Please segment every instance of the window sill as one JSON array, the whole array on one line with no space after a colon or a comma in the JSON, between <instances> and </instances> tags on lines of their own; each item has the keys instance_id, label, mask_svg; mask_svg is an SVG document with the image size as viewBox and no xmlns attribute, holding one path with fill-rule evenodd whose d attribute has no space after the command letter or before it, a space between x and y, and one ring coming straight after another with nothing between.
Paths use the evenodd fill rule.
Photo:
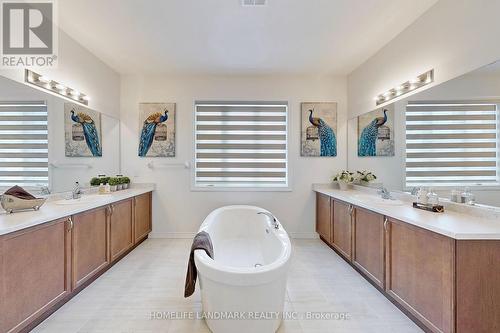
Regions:
<instances>
[{"instance_id":1,"label":"window sill","mask_svg":"<svg viewBox=\"0 0 500 333\"><path fill-rule=\"evenodd\" d=\"M191 186L191 192L289 192L293 191L291 187L266 187L262 188L254 187L247 188L215 187L201 187Z\"/></svg>"},{"instance_id":2,"label":"window sill","mask_svg":"<svg viewBox=\"0 0 500 333\"><path fill-rule=\"evenodd\" d=\"M466 187L470 189L472 191L500 191L500 184L496 185L483 185L461 186L438 186L434 185L430 186L427 186L427 188L431 188L437 191L450 191L454 189L462 189ZM412 190L412 188L406 187L405 190L407 192Z\"/></svg>"}]
</instances>

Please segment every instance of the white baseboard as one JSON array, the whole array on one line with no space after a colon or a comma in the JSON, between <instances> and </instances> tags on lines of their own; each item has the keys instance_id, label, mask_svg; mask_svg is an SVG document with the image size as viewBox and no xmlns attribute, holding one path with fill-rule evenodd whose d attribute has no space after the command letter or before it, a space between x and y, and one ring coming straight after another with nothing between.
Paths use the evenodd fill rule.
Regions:
<instances>
[{"instance_id":1,"label":"white baseboard","mask_svg":"<svg viewBox=\"0 0 500 333\"><path fill-rule=\"evenodd\" d=\"M157 238L184 239L191 239L195 236L196 232L153 232L149 234L149 238ZM319 238L318 234L314 232L293 232L288 235L294 239L315 239Z\"/></svg>"}]
</instances>

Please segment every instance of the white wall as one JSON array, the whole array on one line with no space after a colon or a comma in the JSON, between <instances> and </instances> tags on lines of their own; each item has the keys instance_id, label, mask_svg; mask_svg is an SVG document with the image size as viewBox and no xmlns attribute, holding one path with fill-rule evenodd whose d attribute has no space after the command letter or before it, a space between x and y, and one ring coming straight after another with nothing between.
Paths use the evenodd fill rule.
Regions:
<instances>
[{"instance_id":1,"label":"white wall","mask_svg":"<svg viewBox=\"0 0 500 333\"><path fill-rule=\"evenodd\" d=\"M273 212L293 236L304 237L314 236L315 199L311 187L311 183L328 182L333 174L346 165L346 82L346 78L292 76L286 77L264 76L223 77L219 76L195 77L153 77L125 76L122 79L121 100L122 173L132 176L134 182L156 182L157 188L153 196L153 236L162 237L191 237L208 213L218 207L231 204L251 204L263 207ZM194 100L237 100L288 101L290 117L289 161L290 165L292 192L192 192L190 188L191 174L189 170L177 168L149 170L146 165L149 161L166 162L175 162L193 161L193 142ZM338 158L300 158L300 103L308 101L338 101ZM173 159L163 158L138 158L137 153L140 122L137 104L141 102L177 102L176 109L177 156Z\"/></svg>"},{"instance_id":2,"label":"white wall","mask_svg":"<svg viewBox=\"0 0 500 333\"><path fill-rule=\"evenodd\" d=\"M89 107L105 114L118 118L119 114L120 82L120 76L108 66L61 30L59 30L59 42L58 67L54 69L42 68L32 68L36 72L45 75L54 80L88 95L90 98ZM0 69L0 75L14 80L20 82L24 82L24 68L22 69Z\"/></svg>"},{"instance_id":3,"label":"white wall","mask_svg":"<svg viewBox=\"0 0 500 333\"><path fill-rule=\"evenodd\" d=\"M500 24L498 24L498 14L500 10L500 1L486 0L440 0L425 13L372 57L349 75L348 80L348 101L350 118L375 109L374 96L402 83L411 78L432 68L435 70L435 85L459 76L484 65L500 59L500 45L497 41L500 34Z\"/></svg>"},{"instance_id":4,"label":"white wall","mask_svg":"<svg viewBox=\"0 0 500 333\"><path fill-rule=\"evenodd\" d=\"M447 82L433 88L396 102L394 107L395 111L394 131L395 135L395 157L357 157L357 150L350 147L357 147L357 118L348 119L348 144L350 148L348 154L348 168L352 170L359 170L366 169L374 172L385 187L395 190L403 190L405 177L405 109L408 101L428 100L426 101L453 100L500 100L500 72L486 73L481 71L477 73L473 72ZM473 190L479 203L496 206L500 206L500 190L492 188L482 189L477 188ZM449 190L437 191L442 197L449 197Z\"/></svg>"},{"instance_id":5,"label":"white wall","mask_svg":"<svg viewBox=\"0 0 500 333\"><path fill-rule=\"evenodd\" d=\"M0 76L0 101L46 101L48 113L48 131L49 153L49 163L57 162L61 164L66 164L85 163L92 167L88 169L76 169L64 167L60 168L49 168L49 180L51 184L51 191L56 192L67 191L71 189L75 181L79 181L82 184L87 184L92 176L103 173L113 175L119 172L119 120L105 115L102 116L101 124L102 128L103 157L98 158L79 158L65 157L64 110L64 104L66 100L54 96L12 80Z\"/></svg>"}]
</instances>

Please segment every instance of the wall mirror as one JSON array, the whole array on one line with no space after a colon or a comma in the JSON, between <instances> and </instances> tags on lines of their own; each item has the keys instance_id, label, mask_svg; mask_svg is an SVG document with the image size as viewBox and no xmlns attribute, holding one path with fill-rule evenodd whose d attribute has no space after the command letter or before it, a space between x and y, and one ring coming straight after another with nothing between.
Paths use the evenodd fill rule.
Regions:
<instances>
[{"instance_id":1,"label":"wall mirror","mask_svg":"<svg viewBox=\"0 0 500 333\"><path fill-rule=\"evenodd\" d=\"M441 197L449 198L451 191L455 189L461 191L468 187L475 194L477 203L492 206L500 206L500 174L499 151L500 131L499 118L500 90L500 60L464 75L403 99L370 113L349 120L349 147L348 166L350 170L371 170L378 176L377 182L391 190L409 191L417 187L432 187ZM366 117L371 121L378 118L380 126L370 140L362 141L361 133L368 123ZM361 150L376 156L361 156L360 145L372 146L372 152L364 146ZM383 109L387 110L390 119L384 122Z\"/></svg>"},{"instance_id":2,"label":"wall mirror","mask_svg":"<svg viewBox=\"0 0 500 333\"><path fill-rule=\"evenodd\" d=\"M0 194L13 185L19 185L34 193L39 193L44 186L48 187L51 192L62 192L71 190L77 180L81 185L88 186L90 178L99 174L114 175L120 172L119 131L119 120L102 113L89 109L75 108L75 115L81 112L97 115L96 122L100 123L99 143L102 156L77 156L86 155L78 150L86 144L86 140L82 125L67 118L71 115L69 106L71 102L67 100L15 81L0 76Z\"/></svg>"}]
</instances>

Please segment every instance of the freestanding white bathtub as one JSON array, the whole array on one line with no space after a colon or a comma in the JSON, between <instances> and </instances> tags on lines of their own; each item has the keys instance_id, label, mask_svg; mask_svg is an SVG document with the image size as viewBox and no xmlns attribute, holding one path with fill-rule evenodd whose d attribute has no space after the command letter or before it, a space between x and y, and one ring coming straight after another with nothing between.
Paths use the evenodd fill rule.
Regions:
<instances>
[{"instance_id":1,"label":"freestanding white bathtub","mask_svg":"<svg viewBox=\"0 0 500 333\"><path fill-rule=\"evenodd\" d=\"M205 231L210 235L214 249L214 261L202 250L195 250L195 261L198 272L202 299L203 317L213 333L274 333L280 325L284 306L287 274L291 252L289 236L278 221L279 228L275 229L269 216L257 213L269 211L258 207L241 205L220 207L208 215L198 231Z\"/></svg>"}]
</instances>

